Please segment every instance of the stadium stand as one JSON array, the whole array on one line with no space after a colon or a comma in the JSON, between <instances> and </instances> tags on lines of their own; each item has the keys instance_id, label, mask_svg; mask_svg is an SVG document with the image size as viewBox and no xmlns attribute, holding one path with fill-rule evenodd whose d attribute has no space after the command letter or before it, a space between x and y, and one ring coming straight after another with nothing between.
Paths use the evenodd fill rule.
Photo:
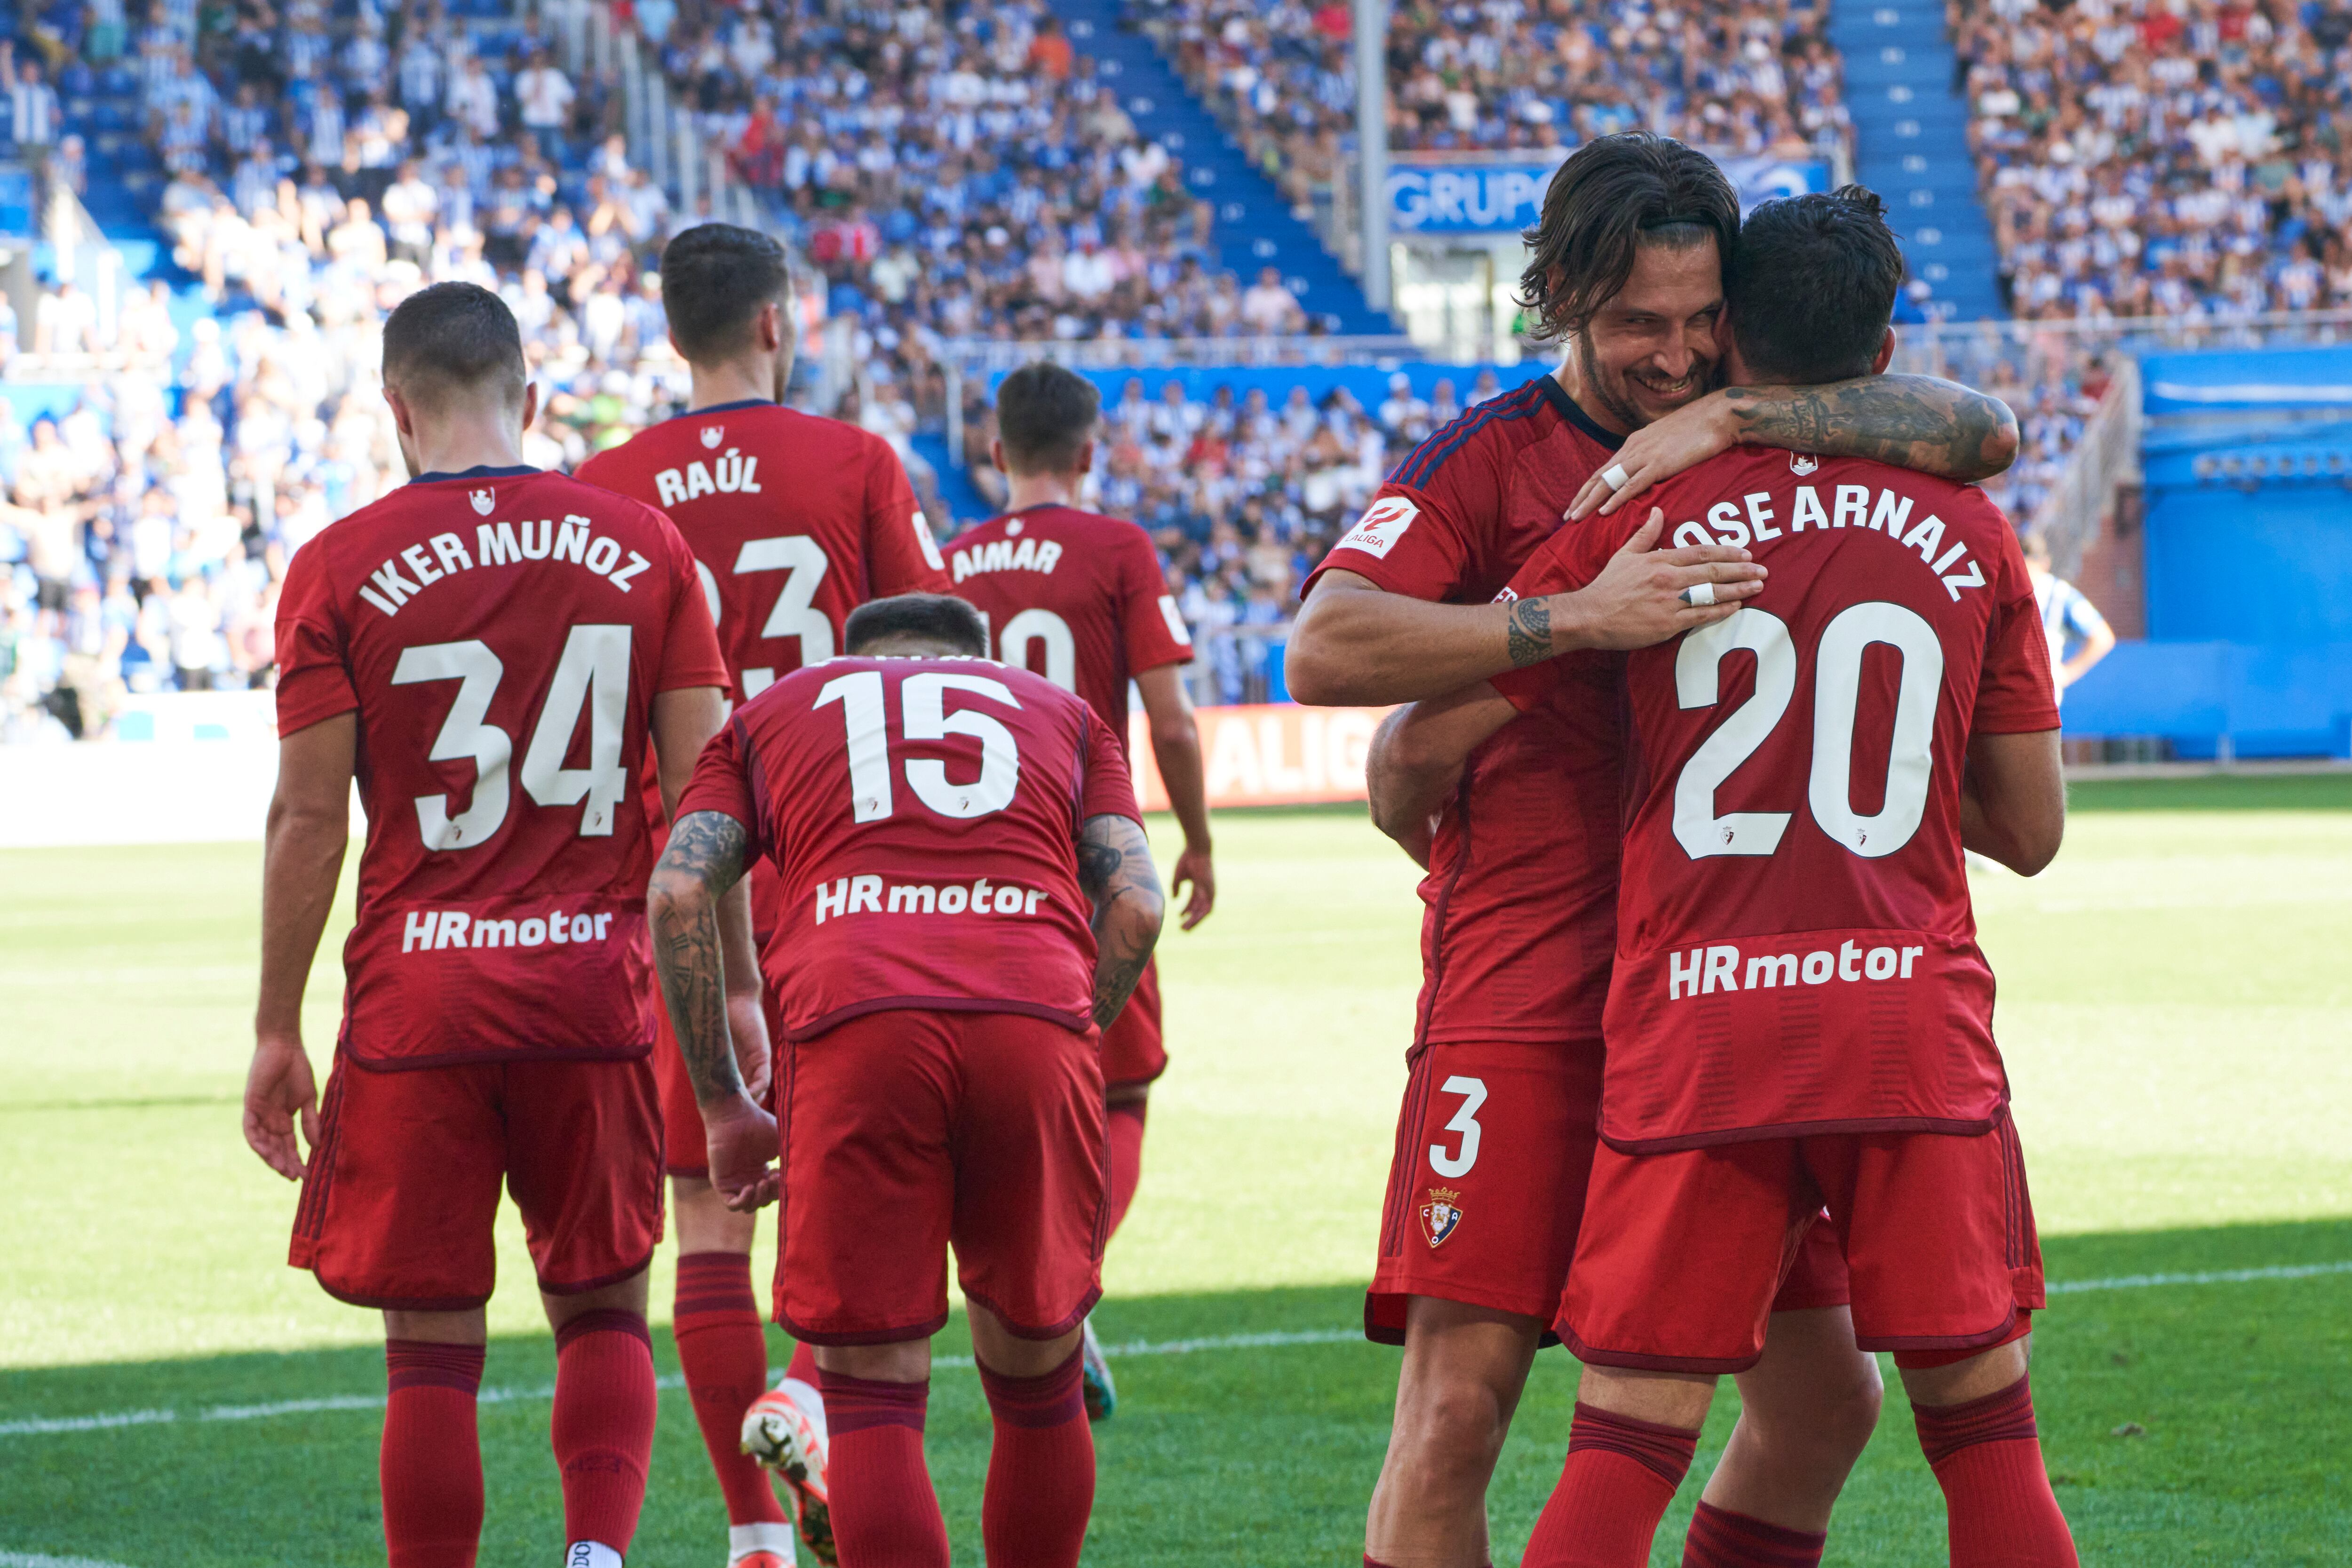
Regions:
<instances>
[{"instance_id":1,"label":"stadium stand","mask_svg":"<svg viewBox=\"0 0 2352 1568\"><path fill-rule=\"evenodd\" d=\"M2352 8L2336 0L2279 4L2055 7L2017 0L1956 0L1950 17L1971 113L1967 137L1999 242L2003 291L2016 316L2230 317L2352 301L2352 156L2335 129L2352 102Z\"/></svg>"},{"instance_id":2,"label":"stadium stand","mask_svg":"<svg viewBox=\"0 0 2352 1568\"><path fill-rule=\"evenodd\" d=\"M1679 15L1638 3L1600 4L1591 0L1502 0L1482 5L1412 0L1394 8L1388 45L1390 145L1397 151L1563 150L1600 133L1646 128L1727 153L1806 155L1847 143L1841 62L1823 28L1823 10L1785 3L1702 5ZM1260 164L1289 171L1295 197L1307 181L1329 180L1341 142L1351 140L1354 86L1347 4L1261 5L1239 0L1129 0L1129 10L1235 128Z\"/></svg>"},{"instance_id":3,"label":"stadium stand","mask_svg":"<svg viewBox=\"0 0 2352 1568\"><path fill-rule=\"evenodd\" d=\"M396 444L373 381L380 312L421 282L463 277L499 288L515 307L549 403L529 455L546 467L572 462L672 407L685 382L667 346L652 267L671 221L666 198L625 153L613 79L566 75L545 45L496 8L453 14L434 4L386 19L370 6L339 16L299 3L278 19L260 7L199 38L194 10L159 5L127 37L66 21L18 46L58 62L65 122L97 156L50 158L50 174L107 215L127 271L149 273L97 310L62 282L46 289L34 352L82 359L86 380L57 388L12 385L0 406L0 467L13 503L1 517L0 734L16 741L97 733L130 694L258 685L272 665L272 614L286 560L307 538L401 479Z\"/></svg>"}]
</instances>

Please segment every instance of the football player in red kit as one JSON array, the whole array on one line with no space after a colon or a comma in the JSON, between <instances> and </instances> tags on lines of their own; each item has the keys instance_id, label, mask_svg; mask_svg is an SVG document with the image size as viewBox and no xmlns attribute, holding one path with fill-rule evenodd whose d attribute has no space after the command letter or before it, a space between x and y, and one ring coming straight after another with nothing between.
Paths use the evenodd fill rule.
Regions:
<instances>
[{"instance_id":1,"label":"football player in red kit","mask_svg":"<svg viewBox=\"0 0 2352 1568\"><path fill-rule=\"evenodd\" d=\"M921 1454L931 1337L948 1321L947 1258L953 1247L995 1436L982 1522L988 1560L1062 1568L1076 1563L1093 1497L1094 1455L1080 1388L1079 1325L1097 1297L1106 1204L1099 1034L1126 1004L1158 935L1162 905L1119 745L1087 704L1041 677L982 658L987 634L972 606L947 596L908 595L866 605L849 617L846 658L790 676L737 712L704 752L648 892L655 951L674 1024L704 1111L713 1184L739 1209L782 1196L776 1317L816 1352L830 1426L832 1522L844 1561L867 1568L947 1568L948 1540ZM722 999L728 981L711 909L753 856L773 860L782 879L783 922L763 955L783 1026L772 1121L739 1083Z\"/></svg>"},{"instance_id":2,"label":"football player in red kit","mask_svg":"<svg viewBox=\"0 0 2352 1568\"><path fill-rule=\"evenodd\" d=\"M2016 534L1981 491L1868 460L1769 453L1725 455L1662 487L1648 525L1626 514L1562 529L1521 571L1511 592L1544 595L1591 580L1635 533L1743 544L1771 574L1734 616L1623 660L1632 753L1617 952L1606 1009L1606 1089L1582 1230L1560 1310L1561 1332L1586 1366L1568 1463L1526 1554L1529 1565L1638 1565L1689 1458L1717 1375L1758 1364L1773 1288L1811 1231L1828 1233L1849 1267L1857 1342L1894 1352L1948 1509L1955 1568L2076 1561L2041 1461L2025 1378L2025 1336L2042 1295L2039 1251L1991 1021L1992 977L1974 941L1962 843L2030 876L2055 854L2064 816L2046 647ZM1795 384L1884 368L1903 262L1874 195L1852 188L1765 205L1748 220L1727 285L1727 339L1741 378ZM1506 674L1451 706L1456 744L1585 675L1572 659Z\"/></svg>"},{"instance_id":3,"label":"football player in red kit","mask_svg":"<svg viewBox=\"0 0 2352 1568\"><path fill-rule=\"evenodd\" d=\"M686 543L656 510L520 461L520 437L536 410L515 320L495 293L449 282L411 295L384 325L383 378L412 482L331 527L293 556L278 611L280 766L266 845L261 993L244 1113L247 1140L270 1166L302 1184L289 1258L340 1300L383 1311L390 1389L381 1455L384 1531L394 1568L459 1568L474 1563L484 1499L475 1415L495 1261L491 1229L502 1182L520 1208L557 1348L553 1423L571 1565L619 1568L643 1503L656 1399L646 1312L646 1270L661 1230L661 1134L650 1056L656 1032L642 892L653 855L636 779L651 745L671 799L721 721L728 678ZM345 947L345 1016L322 1113L300 1037L300 1001L344 855L354 775L368 816L356 922ZM740 1027L761 1032L756 994L741 985L723 1000ZM737 900L722 923L730 943L750 953L748 907Z\"/></svg>"},{"instance_id":4,"label":"football player in red kit","mask_svg":"<svg viewBox=\"0 0 2352 1568\"><path fill-rule=\"evenodd\" d=\"M1709 159L1669 141L1635 135L1596 139L1563 165L1549 188L1523 291L1570 351L1555 374L1473 409L1434 435L1399 468L1308 584L1286 669L1294 692L1308 701L1390 703L1437 697L1472 680L1573 648L1640 647L1714 619L1756 586L1741 551L1714 544L1624 555L1583 591L1511 605L1490 601L1599 475L1631 488L1740 441L1783 446L1833 413L1843 445L1969 476L1999 470L2014 443L2013 424L2000 403L1926 378L1705 394L1714 376L1720 269L1738 227L1737 198ZM1510 727L1439 792L1435 845L1425 808L1381 800L1384 767L1415 763L1402 714L1384 728L1374 756L1375 806L1428 864L1423 992L1367 1331L1406 1345L1391 1443L1367 1521L1367 1560L1404 1568L1475 1568L1488 1557L1484 1494L1533 1355L1548 1329L1575 1239L1598 1097L1600 1009L1612 938L1617 771L1613 695L1593 692ZM1832 1502L1876 1417L1878 1378L1847 1331L1835 1251L1816 1247L1799 1261L1774 1320L1774 1353L1743 1379L1745 1415L1694 1523L1693 1560L1716 1568L1819 1548ZM1702 580L1724 601L1713 610L1685 607L1674 595Z\"/></svg>"},{"instance_id":5,"label":"football player in red kit","mask_svg":"<svg viewBox=\"0 0 2352 1568\"><path fill-rule=\"evenodd\" d=\"M1180 668L1192 658L1192 639L1165 583L1155 547L1138 524L1083 510L1074 504L1092 463L1099 394L1086 378L1047 361L1013 371L998 388L992 458L1010 481L1009 511L958 537L948 548L955 592L982 610L1000 659L1040 673L1084 699L1126 747L1130 679L1141 695L1157 764L1185 841L1169 879L1171 897L1191 892L1179 923L1189 931L1212 911L1214 884L1203 768L1197 728ZM1110 1152L1110 1231L1115 1234L1135 1195L1150 1086L1166 1068L1156 963L1148 965L1127 1007L1103 1032ZM1088 1415L1101 1420L1116 1406L1115 1383L1089 1323L1083 1337Z\"/></svg>"},{"instance_id":6,"label":"football player in red kit","mask_svg":"<svg viewBox=\"0 0 2352 1568\"><path fill-rule=\"evenodd\" d=\"M576 477L661 508L692 548L729 668L745 700L790 671L834 657L847 612L874 596L947 589L940 556L894 451L872 432L782 406L793 360L793 298L786 259L776 241L753 230L712 222L687 229L670 241L662 257L663 297L671 341L692 374L688 411L583 463ZM751 1218L732 1214L713 1195L703 1163L703 1129L667 1018L656 1057L679 1247L673 1330L689 1394L730 1517L730 1568L776 1568L793 1560L789 1525L765 1475L738 1442L746 1409L766 1391L767 1352L751 1273ZM799 1524L821 1557L829 1551L824 1521L824 1424L811 1360L799 1351L768 1406L792 1448L778 1468L797 1493ZM773 873L761 867L750 877L755 934L763 940L776 923Z\"/></svg>"}]
</instances>

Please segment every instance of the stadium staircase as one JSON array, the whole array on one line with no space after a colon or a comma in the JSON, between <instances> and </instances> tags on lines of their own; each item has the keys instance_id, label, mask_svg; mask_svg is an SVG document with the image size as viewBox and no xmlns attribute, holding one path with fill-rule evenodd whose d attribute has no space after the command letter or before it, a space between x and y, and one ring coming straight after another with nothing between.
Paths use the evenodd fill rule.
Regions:
<instances>
[{"instance_id":1,"label":"stadium staircase","mask_svg":"<svg viewBox=\"0 0 2352 1568\"><path fill-rule=\"evenodd\" d=\"M1323 318L1332 331L1346 335L1391 335L1399 330L1390 317L1368 305L1360 287L1324 247L1310 224L1295 217L1280 191L1251 165L1237 142L1192 93L1147 35L1121 25L1118 0L1051 0L1077 49L1094 58L1100 79L1118 91L1129 114L1143 135L1160 141L1182 161L1194 196L1214 203L1219 260L1248 286L1265 266L1276 266L1309 315Z\"/></svg>"},{"instance_id":2,"label":"stadium staircase","mask_svg":"<svg viewBox=\"0 0 2352 1568\"><path fill-rule=\"evenodd\" d=\"M1968 105L1954 89L1958 67L1939 0L1853 0L1833 8L1828 32L1845 60L1845 89L1857 142L1856 180L1885 196L1915 275L1929 283L1929 314L1962 321L2006 318L1997 285L1998 258L1991 226L1977 195L1975 171L1967 145Z\"/></svg>"}]
</instances>

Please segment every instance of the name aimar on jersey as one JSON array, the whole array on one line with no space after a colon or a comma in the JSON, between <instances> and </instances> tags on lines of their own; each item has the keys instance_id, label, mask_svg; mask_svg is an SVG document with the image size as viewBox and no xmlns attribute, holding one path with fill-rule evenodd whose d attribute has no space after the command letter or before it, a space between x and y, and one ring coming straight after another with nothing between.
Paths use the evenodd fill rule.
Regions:
<instances>
[{"instance_id":1,"label":"name aimar on jersey","mask_svg":"<svg viewBox=\"0 0 2352 1568\"><path fill-rule=\"evenodd\" d=\"M814 922L821 924L833 918L860 913L908 913L1034 915L1048 892L981 879L968 884L890 883L887 887L883 877L870 874L841 878L829 884L819 884L815 891Z\"/></svg>"},{"instance_id":2,"label":"name aimar on jersey","mask_svg":"<svg viewBox=\"0 0 2352 1568\"><path fill-rule=\"evenodd\" d=\"M655 484L662 505L667 507L716 493L761 494L761 488L755 479L757 457L743 457L737 447L730 447L709 465L698 459L678 468L656 472Z\"/></svg>"},{"instance_id":3,"label":"name aimar on jersey","mask_svg":"<svg viewBox=\"0 0 2352 1568\"><path fill-rule=\"evenodd\" d=\"M1676 524L1671 541L1675 547L1717 545L1754 548L1790 533L1836 529L1876 531L1917 553L1927 568L1938 577L1954 603L1964 590L1983 587L1987 581L1979 563L1969 556L1964 542L1945 547L1946 522L1932 513L1912 522L1915 499L1886 489L1837 484L1827 506L1816 486L1796 485L1785 515L1775 511L1776 494L1763 490L1711 505L1705 524L1693 520ZM1802 474L1812 470L1795 467L1804 454L1792 456L1792 469Z\"/></svg>"},{"instance_id":4,"label":"name aimar on jersey","mask_svg":"<svg viewBox=\"0 0 2352 1568\"><path fill-rule=\"evenodd\" d=\"M386 560L358 590L359 596L388 616L394 616L408 600L444 577L478 568L540 560L572 563L604 578L623 593L631 592L631 580L652 564L646 557L593 531L593 519L572 513L560 521L485 522L477 526L472 552L457 532L442 532Z\"/></svg>"},{"instance_id":5,"label":"name aimar on jersey","mask_svg":"<svg viewBox=\"0 0 2352 1568\"><path fill-rule=\"evenodd\" d=\"M1011 540L997 540L952 552L952 581L960 583L979 573L1022 569L1051 574L1064 549L1059 542L1024 538L1015 545Z\"/></svg>"}]
</instances>

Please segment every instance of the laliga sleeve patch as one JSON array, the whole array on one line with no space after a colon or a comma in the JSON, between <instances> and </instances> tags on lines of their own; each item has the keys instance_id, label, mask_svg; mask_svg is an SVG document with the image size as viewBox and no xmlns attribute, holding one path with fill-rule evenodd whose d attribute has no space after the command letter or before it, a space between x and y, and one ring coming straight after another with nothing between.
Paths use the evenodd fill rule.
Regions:
<instances>
[{"instance_id":1,"label":"laliga sleeve patch","mask_svg":"<svg viewBox=\"0 0 2352 1568\"><path fill-rule=\"evenodd\" d=\"M1192 646L1192 640L1173 596L1164 594L1158 596L1157 605L1171 635L1175 642L1188 647Z\"/></svg>"},{"instance_id":2,"label":"laliga sleeve patch","mask_svg":"<svg viewBox=\"0 0 2352 1568\"><path fill-rule=\"evenodd\" d=\"M1383 560L1418 515L1418 506L1403 496L1390 496L1379 499L1370 506L1353 529L1333 548L1358 550Z\"/></svg>"}]
</instances>

